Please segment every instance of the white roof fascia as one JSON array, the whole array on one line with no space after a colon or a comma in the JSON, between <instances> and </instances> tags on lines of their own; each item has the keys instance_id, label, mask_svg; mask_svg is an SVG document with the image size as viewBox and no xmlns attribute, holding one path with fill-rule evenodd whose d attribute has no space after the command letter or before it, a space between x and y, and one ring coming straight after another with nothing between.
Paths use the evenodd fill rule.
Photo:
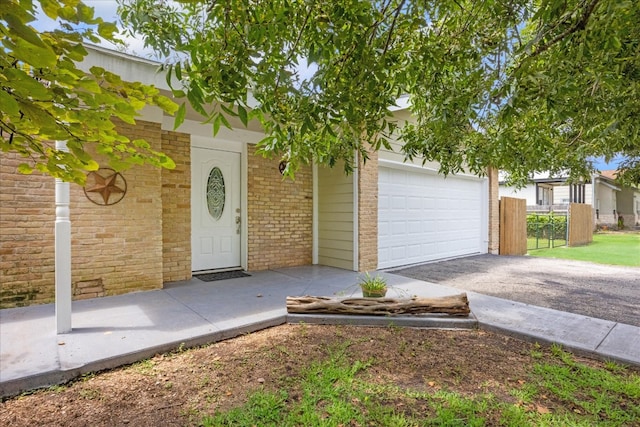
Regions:
<instances>
[{"instance_id":1,"label":"white roof fascia","mask_svg":"<svg viewBox=\"0 0 640 427\"><path fill-rule=\"evenodd\" d=\"M84 46L88 53L84 60L78 64L78 68L88 73L91 67L97 66L120 76L123 80L131 82L140 82L153 85L158 88L169 91L171 90L166 81L166 73L158 70L162 64L159 62L139 57L93 45L85 44Z\"/></svg>"},{"instance_id":2,"label":"white roof fascia","mask_svg":"<svg viewBox=\"0 0 640 427\"><path fill-rule=\"evenodd\" d=\"M605 181L601 178L599 178L599 182L600 184L609 188L616 191L621 191L621 189L620 188Z\"/></svg>"},{"instance_id":3,"label":"white roof fascia","mask_svg":"<svg viewBox=\"0 0 640 427\"><path fill-rule=\"evenodd\" d=\"M410 99L408 93L407 95L403 95L398 98L395 105L389 107L388 109L393 112L394 111L399 111L408 109L411 104Z\"/></svg>"}]
</instances>

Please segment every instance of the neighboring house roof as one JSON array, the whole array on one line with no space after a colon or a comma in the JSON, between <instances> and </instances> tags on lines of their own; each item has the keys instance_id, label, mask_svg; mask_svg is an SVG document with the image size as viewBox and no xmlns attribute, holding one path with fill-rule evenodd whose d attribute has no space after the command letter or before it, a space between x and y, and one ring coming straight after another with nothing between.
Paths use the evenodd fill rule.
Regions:
<instances>
[{"instance_id":1,"label":"neighboring house roof","mask_svg":"<svg viewBox=\"0 0 640 427\"><path fill-rule=\"evenodd\" d=\"M607 171L602 171L601 170L600 175L609 179L614 180L617 178L618 171L616 170L605 170Z\"/></svg>"}]
</instances>

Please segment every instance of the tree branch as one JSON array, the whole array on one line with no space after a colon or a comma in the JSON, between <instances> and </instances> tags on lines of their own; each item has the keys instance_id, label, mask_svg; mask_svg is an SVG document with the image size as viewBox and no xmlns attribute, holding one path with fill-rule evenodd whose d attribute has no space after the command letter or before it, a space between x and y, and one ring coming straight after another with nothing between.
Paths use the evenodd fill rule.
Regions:
<instances>
[{"instance_id":1,"label":"tree branch","mask_svg":"<svg viewBox=\"0 0 640 427\"><path fill-rule=\"evenodd\" d=\"M561 33L552 38L550 41L542 45L530 54L527 58L534 58L547 50L570 35L580 30L584 30L593 12L600 1L601 0L593 0L587 4L585 9L582 14L581 18L571 26Z\"/></svg>"},{"instance_id":2,"label":"tree branch","mask_svg":"<svg viewBox=\"0 0 640 427\"><path fill-rule=\"evenodd\" d=\"M384 56L388 50L395 27L401 11L405 4L406 0L402 0L401 2L396 9L394 15L393 20L389 29L389 30L383 51L382 55Z\"/></svg>"}]
</instances>

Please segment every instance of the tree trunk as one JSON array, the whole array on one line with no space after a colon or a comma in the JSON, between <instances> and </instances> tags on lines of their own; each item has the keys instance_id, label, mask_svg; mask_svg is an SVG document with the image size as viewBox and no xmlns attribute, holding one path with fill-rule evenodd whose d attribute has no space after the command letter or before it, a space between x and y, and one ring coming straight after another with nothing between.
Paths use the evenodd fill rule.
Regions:
<instances>
[{"instance_id":1,"label":"tree trunk","mask_svg":"<svg viewBox=\"0 0 640 427\"><path fill-rule=\"evenodd\" d=\"M466 293L462 293L457 295L427 298L418 297L397 299L391 298L349 298L343 299L319 296L287 297L286 303L288 313L305 314L331 314L354 315L372 315L381 316L411 314L440 313L466 317L470 313L469 304Z\"/></svg>"}]
</instances>

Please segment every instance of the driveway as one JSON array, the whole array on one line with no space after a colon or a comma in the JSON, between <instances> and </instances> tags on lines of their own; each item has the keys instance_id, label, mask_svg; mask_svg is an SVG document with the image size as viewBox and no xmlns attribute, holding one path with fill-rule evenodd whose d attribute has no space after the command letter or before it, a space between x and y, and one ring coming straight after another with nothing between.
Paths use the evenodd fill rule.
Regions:
<instances>
[{"instance_id":1,"label":"driveway","mask_svg":"<svg viewBox=\"0 0 640 427\"><path fill-rule=\"evenodd\" d=\"M640 268L611 266L582 262L547 258L488 255L480 255L463 258L443 261L396 269L390 272L404 276L497 297L558 310L632 325L640 327Z\"/></svg>"}]
</instances>

